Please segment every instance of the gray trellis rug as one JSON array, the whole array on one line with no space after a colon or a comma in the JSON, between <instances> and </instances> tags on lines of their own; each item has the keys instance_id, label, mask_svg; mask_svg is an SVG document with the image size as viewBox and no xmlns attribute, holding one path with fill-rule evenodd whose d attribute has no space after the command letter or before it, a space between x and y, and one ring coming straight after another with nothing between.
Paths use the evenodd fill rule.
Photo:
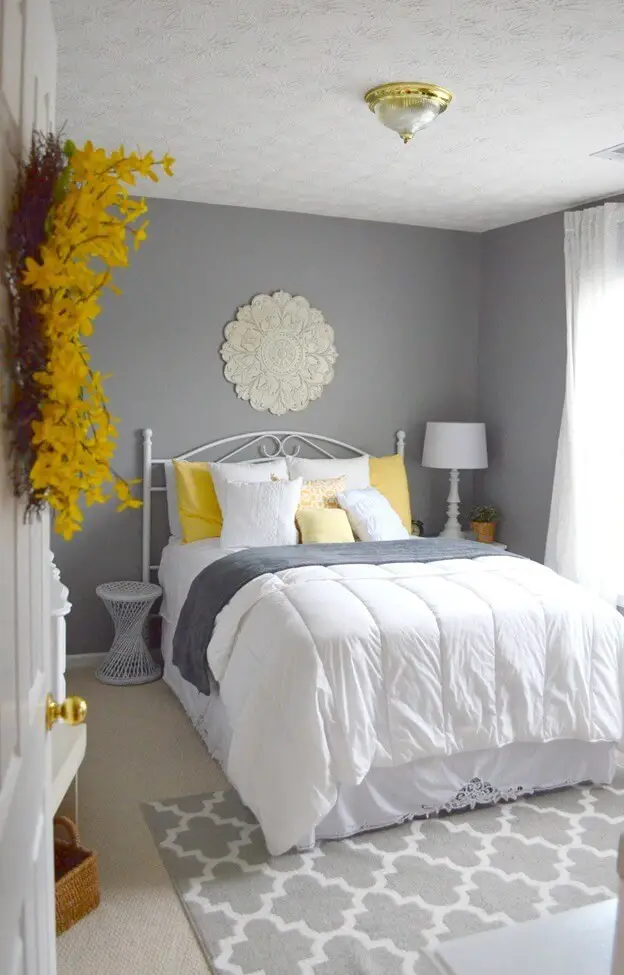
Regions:
<instances>
[{"instance_id":1,"label":"gray trellis rug","mask_svg":"<svg viewBox=\"0 0 624 975\"><path fill-rule=\"evenodd\" d=\"M271 857L266 850L259 827L233 790L144 804L145 816L158 850L201 946L217 975L431 975L438 972L429 955L436 942L577 907L611 897L617 888L616 853L619 836L624 829L624 771L620 770L612 788L576 788L430 820L421 820L335 842L327 842L307 853Z\"/></svg>"}]
</instances>

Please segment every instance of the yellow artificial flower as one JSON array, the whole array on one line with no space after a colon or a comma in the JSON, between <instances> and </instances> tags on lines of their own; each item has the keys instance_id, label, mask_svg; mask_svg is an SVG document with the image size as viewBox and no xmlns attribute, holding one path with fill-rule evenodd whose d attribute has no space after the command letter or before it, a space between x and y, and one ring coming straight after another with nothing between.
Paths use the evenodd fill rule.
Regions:
<instances>
[{"instance_id":1,"label":"yellow artificial flower","mask_svg":"<svg viewBox=\"0 0 624 975\"><path fill-rule=\"evenodd\" d=\"M90 506L95 503L104 503L109 500L109 496L104 494L100 485L99 484L89 488L85 489L84 493L86 505Z\"/></svg>"},{"instance_id":2,"label":"yellow artificial flower","mask_svg":"<svg viewBox=\"0 0 624 975\"><path fill-rule=\"evenodd\" d=\"M118 505L116 510L119 512L129 508L136 508L141 507L142 503L139 499L132 497L130 488L132 484L139 483L139 481L135 480L128 482L118 479L115 484L115 492L120 503Z\"/></svg>"},{"instance_id":3,"label":"yellow artificial flower","mask_svg":"<svg viewBox=\"0 0 624 975\"><path fill-rule=\"evenodd\" d=\"M106 377L91 369L89 352L81 339L93 333L93 323L100 311L99 295L106 287L120 294L112 279L112 269L128 265L128 233L131 229L135 251L146 238L147 220L135 229L130 226L148 211L144 200L130 199L128 187L135 186L136 176L157 180L155 169L158 165L170 176L175 160L168 153L157 163L152 152L126 154L123 146L109 153L88 141L81 149L71 145L64 196L51 212L51 227L45 244L41 247L38 260L28 258L22 282L40 295L39 311L50 348L46 369L33 375L41 390L40 418L32 423L32 442L38 451L29 476L34 490L43 493L55 513L55 529L67 539L82 528L83 516L79 502L102 503L109 499L102 487L113 479L110 467L118 434L115 418L109 415L103 384ZM131 487L138 482L115 479L114 489L119 510L140 507L142 501L132 496Z\"/></svg>"},{"instance_id":4,"label":"yellow artificial flower","mask_svg":"<svg viewBox=\"0 0 624 975\"><path fill-rule=\"evenodd\" d=\"M149 221L146 220L134 233L134 249L138 250L142 242L147 239L146 229L149 225Z\"/></svg>"},{"instance_id":5,"label":"yellow artificial flower","mask_svg":"<svg viewBox=\"0 0 624 975\"><path fill-rule=\"evenodd\" d=\"M173 176L173 167L175 163L175 158L166 153L162 160L162 164L164 172L168 176Z\"/></svg>"},{"instance_id":6,"label":"yellow artificial flower","mask_svg":"<svg viewBox=\"0 0 624 975\"><path fill-rule=\"evenodd\" d=\"M53 280L50 269L40 264L29 256L25 261L26 267L23 277L23 283L29 286L36 290L46 290L53 286Z\"/></svg>"}]
</instances>

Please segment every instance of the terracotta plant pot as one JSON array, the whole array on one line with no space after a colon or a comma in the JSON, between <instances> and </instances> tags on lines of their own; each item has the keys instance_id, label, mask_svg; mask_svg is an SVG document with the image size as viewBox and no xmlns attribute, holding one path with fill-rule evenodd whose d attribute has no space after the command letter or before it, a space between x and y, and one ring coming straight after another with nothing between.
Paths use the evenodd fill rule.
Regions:
<instances>
[{"instance_id":1,"label":"terracotta plant pot","mask_svg":"<svg viewBox=\"0 0 624 975\"><path fill-rule=\"evenodd\" d=\"M479 522L471 521L471 530L475 533L477 542L486 543L491 543L495 541L496 527L496 522Z\"/></svg>"}]
</instances>

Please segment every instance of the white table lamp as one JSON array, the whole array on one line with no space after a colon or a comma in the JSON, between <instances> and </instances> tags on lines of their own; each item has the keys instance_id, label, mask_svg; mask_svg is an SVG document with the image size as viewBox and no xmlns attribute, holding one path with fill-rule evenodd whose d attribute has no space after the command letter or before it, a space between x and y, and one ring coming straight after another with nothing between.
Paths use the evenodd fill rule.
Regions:
<instances>
[{"instance_id":1,"label":"white table lamp","mask_svg":"<svg viewBox=\"0 0 624 975\"><path fill-rule=\"evenodd\" d=\"M459 469L482 469L488 467L485 424L464 422L453 423L441 422L427 422L422 459L422 465L426 467L450 470L450 488L447 500L447 521L440 537L459 539L464 537L458 517L460 501L458 486L459 486Z\"/></svg>"}]
</instances>

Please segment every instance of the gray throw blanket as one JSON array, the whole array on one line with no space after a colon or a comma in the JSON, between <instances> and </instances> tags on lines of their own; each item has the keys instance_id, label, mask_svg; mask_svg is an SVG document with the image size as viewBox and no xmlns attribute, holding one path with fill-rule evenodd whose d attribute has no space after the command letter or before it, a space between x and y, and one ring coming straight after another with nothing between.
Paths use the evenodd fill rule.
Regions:
<instances>
[{"instance_id":1,"label":"gray throw blanket","mask_svg":"<svg viewBox=\"0 0 624 975\"><path fill-rule=\"evenodd\" d=\"M459 558L464 559L507 554L504 549L471 541L434 538L410 539L385 542L364 542L340 544L318 544L246 549L217 560L203 569L193 581L179 618L173 639L173 661L184 678L205 694L210 694L210 677L206 651L213 633L217 616L235 594L247 583L262 575L299 567L359 564L425 563Z\"/></svg>"}]
</instances>

